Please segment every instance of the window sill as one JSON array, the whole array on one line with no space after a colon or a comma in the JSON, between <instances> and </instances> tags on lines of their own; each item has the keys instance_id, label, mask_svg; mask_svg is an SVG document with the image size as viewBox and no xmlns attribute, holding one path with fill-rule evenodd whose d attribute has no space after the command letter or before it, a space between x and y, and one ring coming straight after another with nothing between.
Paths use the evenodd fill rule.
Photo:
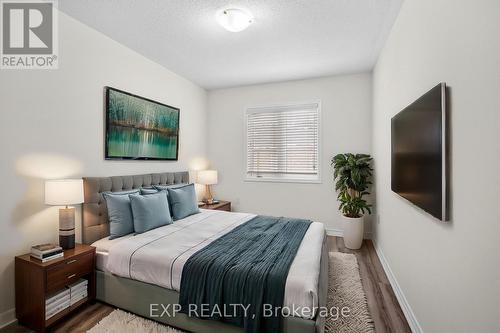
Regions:
<instances>
[{"instance_id":1,"label":"window sill","mask_svg":"<svg viewBox=\"0 0 500 333\"><path fill-rule=\"evenodd\" d=\"M284 183L291 183L312 184L320 184L322 183L321 179L299 179L279 178L265 177L259 178L251 177L247 177L243 180L246 182L257 182Z\"/></svg>"}]
</instances>

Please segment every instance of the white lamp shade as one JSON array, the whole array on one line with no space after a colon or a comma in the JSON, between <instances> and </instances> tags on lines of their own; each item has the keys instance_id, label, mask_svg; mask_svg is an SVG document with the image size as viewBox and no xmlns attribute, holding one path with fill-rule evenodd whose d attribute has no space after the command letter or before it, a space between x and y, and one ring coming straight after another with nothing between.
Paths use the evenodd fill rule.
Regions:
<instances>
[{"instance_id":1,"label":"white lamp shade","mask_svg":"<svg viewBox=\"0 0 500 333\"><path fill-rule=\"evenodd\" d=\"M212 185L217 184L218 180L218 174L216 170L204 170L198 172L198 182L199 184L208 185Z\"/></svg>"},{"instance_id":2,"label":"white lamp shade","mask_svg":"<svg viewBox=\"0 0 500 333\"><path fill-rule=\"evenodd\" d=\"M54 205L58 206L75 204L84 203L83 183L83 179L66 179L64 180L47 180L45 183L45 204L50 205Z\"/></svg>"}]
</instances>

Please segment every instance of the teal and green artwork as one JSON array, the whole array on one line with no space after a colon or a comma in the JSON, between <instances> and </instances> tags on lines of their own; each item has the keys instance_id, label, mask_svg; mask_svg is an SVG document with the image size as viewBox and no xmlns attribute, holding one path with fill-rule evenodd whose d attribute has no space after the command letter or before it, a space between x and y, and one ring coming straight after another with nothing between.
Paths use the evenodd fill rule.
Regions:
<instances>
[{"instance_id":1,"label":"teal and green artwork","mask_svg":"<svg viewBox=\"0 0 500 333\"><path fill-rule=\"evenodd\" d=\"M165 160L178 160L179 130L179 109L106 86L106 131L105 154L106 159Z\"/></svg>"}]
</instances>

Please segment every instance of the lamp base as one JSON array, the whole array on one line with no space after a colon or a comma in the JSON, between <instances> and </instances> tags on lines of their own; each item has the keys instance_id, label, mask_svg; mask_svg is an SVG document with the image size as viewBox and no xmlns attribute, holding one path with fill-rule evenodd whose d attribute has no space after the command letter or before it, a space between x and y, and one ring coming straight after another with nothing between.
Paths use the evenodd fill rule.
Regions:
<instances>
[{"instance_id":1,"label":"lamp base","mask_svg":"<svg viewBox=\"0 0 500 333\"><path fill-rule=\"evenodd\" d=\"M71 249L75 248L75 235L73 232L73 234L68 236L60 235L59 236L59 245L62 249L66 250L67 249Z\"/></svg>"},{"instance_id":2,"label":"lamp base","mask_svg":"<svg viewBox=\"0 0 500 333\"><path fill-rule=\"evenodd\" d=\"M214 204L214 200L212 196L210 185L206 185L205 197L204 202L208 205Z\"/></svg>"},{"instance_id":3,"label":"lamp base","mask_svg":"<svg viewBox=\"0 0 500 333\"><path fill-rule=\"evenodd\" d=\"M71 249L75 247L75 208L63 208L59 210L59 245L64 249Z\"/></svg>"}]
</instances>

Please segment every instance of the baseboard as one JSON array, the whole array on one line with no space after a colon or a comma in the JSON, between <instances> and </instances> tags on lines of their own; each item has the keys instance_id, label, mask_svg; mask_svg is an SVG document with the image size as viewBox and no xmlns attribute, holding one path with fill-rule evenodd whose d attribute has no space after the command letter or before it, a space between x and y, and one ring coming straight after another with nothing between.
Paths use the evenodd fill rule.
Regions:
<instances>
[{"instance_id":1,"label":"baseboard","mask_svg":"<svg viewBox=\"0 0 500 333\"><path fill-rule=\"evenodd\" d=\"M332 236L343 237L343 230L335 228L326 228L326 232L328 236ZM364 235L364 239L371 239L372 237L372 232L365 232Z\"/></svg>"},{"instance_id":2,"label":"baseboard","mask_svg":"<svg viewBox=\"0 0 500 333\"><path fill-rule=\"evenodd\" d=\"M328 236L332 236L343 237L343 231L341 229L331 228L326 228L326 232Z\"/></svg>"},{"instance_id":3,"label":"baseboard","mask_svg":"<svg viewBox=\"0 0 500 333\"><path fill-rule=\"evenodd\" d=\"M420 325L413 311L402 290L381 249L377 244L375 240L373 240L373 244L378 257L388 278L397 299L406 318L412 332L415 333L423 333L422 327Z\"/></svg>"},{"instance_id":4,"label":"baseboard","mask_svg":"<svg viewBox=\"0 0 500 333\"><path fill-rule=\"evenodd\" d=\"M1 313L0 314L0 329L13 323L16 321L15 314L15 308L13 308Z\"/></svg>"}]
</instances>

